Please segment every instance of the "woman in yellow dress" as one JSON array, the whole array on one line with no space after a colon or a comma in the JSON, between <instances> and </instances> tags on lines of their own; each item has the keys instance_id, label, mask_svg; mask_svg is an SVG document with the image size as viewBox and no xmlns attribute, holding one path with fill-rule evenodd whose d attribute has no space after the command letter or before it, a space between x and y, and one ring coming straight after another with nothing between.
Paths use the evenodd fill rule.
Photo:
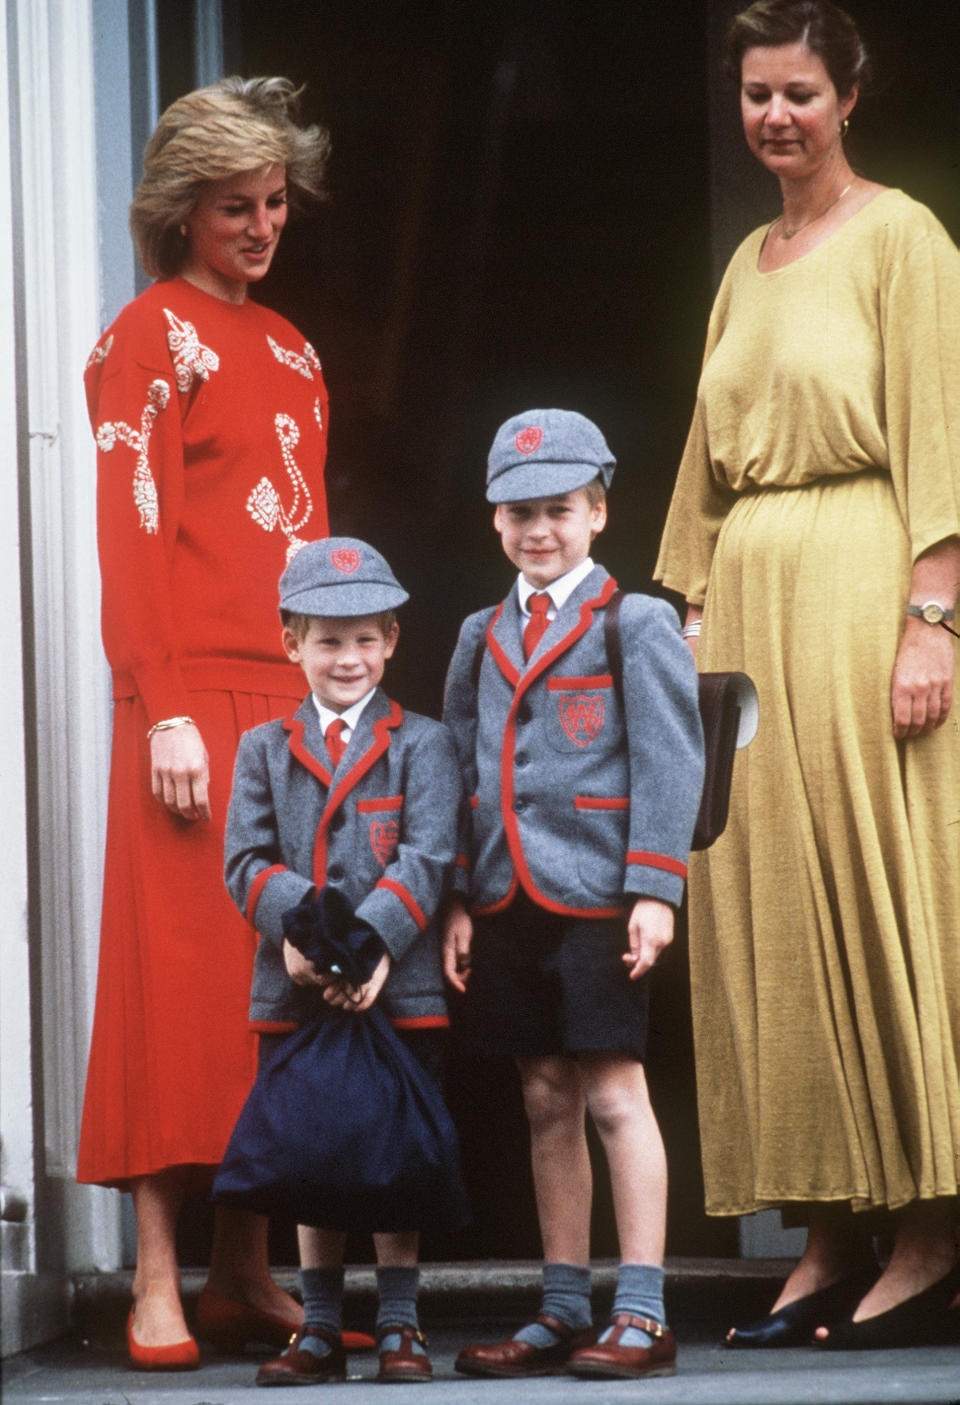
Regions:
<instances>
[{"instance_id":1,"label":"woman in yellow dress","mask_svg":"<svg viewBox=\"0 0 960 1405\"><path fill-rule=\"evenodd\" d=\"M759 0L735 19L728 42L748 147L781 184L782 214L744 240L726 271L711 316L696 408L662 542L656 576L688 600L685 632L703 670L743 670L756 681L762 714L758 737L737 763L728 831L690 868L691 958L698 1087L708 1213L732 1216L775 1206L809 1229L805 1251L767 1318L729 1332L728 1345L884 1346L960 1332L955 1234L960 1144L960 713L954 698L960 577L960 255L933 214L901 192L872 183L852 170L842 142L858 96L865 55L851 18L825 0ZM881 1273L869 1248L874 1210L892 1211L893 1252Z\"/></svg>"}]
</instances>

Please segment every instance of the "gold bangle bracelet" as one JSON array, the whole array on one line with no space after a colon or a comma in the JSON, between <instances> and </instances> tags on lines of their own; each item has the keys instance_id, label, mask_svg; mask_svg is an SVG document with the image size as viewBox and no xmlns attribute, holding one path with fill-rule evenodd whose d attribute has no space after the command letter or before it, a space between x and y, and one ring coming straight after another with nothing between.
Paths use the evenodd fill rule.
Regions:
<instances>
[{"instance_id":1,"label":"gold bangle bracelet","mask_svg":"<svg viewBox=\"0 0 960 1405\"><path fill-rule=\"evenodd\" d=\"M183 725L196 725L193 718L186 716L179 716L162 720L155 723L148 730L147 736L148 742L156 732L173 729Z\"/></svg>"}]
</instances>

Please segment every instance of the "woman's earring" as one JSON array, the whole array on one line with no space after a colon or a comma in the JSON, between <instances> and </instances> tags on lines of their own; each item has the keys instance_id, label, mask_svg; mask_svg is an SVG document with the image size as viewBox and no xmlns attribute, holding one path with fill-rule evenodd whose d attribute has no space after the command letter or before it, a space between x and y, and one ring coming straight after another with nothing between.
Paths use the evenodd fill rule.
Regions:
<instances>
[{"instance_id":1,"label":"woman's earring","mask_svg":"<svg viewBox=\"0 0 960 1405\"><path fill-rule=\"evenodd\" d=\"M844 118L840 124L840 132L841 140L847 136L849 129L849 118Z\"/></svg>"},{"instance_id":2,"label":"woman's earring","mask_svg":"<svg viewBox=\"0 0 960 1405\"><path fill-rule=\"evenodd\" d=\"M179 232L182 237L185 238L188 236L188 227L184 224L180 224L179 228Z\"/></svg>"}]
</instances>

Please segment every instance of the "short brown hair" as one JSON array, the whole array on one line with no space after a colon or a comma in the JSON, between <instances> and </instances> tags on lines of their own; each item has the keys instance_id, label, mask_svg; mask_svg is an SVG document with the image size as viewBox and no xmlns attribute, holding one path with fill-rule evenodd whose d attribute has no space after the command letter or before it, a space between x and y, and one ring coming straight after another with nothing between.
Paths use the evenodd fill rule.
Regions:
<instances>
[{"instance_id":1,"label":"short brown hair","mask_svg":"<svg viewBox=\"0 0 960 1405\"><path fill-rule=\"evenodd\" d=\"M602 476L599 475L584 485L584 490L590 507L593 508L606 501L606 488Z\"/></svg>"},{"instance_id":2,"label":"short brown hair","mask_svg":"<svg viewBox=\"0 0 960 1405\"><path fill-rule=\"evenodd\" d=\"M322 197L324 172L330 148L329 133L319 126L301 127L296 120L300 91L285 77L227 78L177 99L162 115L144 153L144 173L130 208L131 231L141 263L151 277L163 279L176 276L185 261L188 247L179 227L195 207L205 184L277 164L285 168L288 197L292 204Z\"/></svg>"},{"instance_id":3,"label":"short brown hair","mask_svg":"<svg viewBox=\"0 0 960 1405\"><path fill-rule=\"evenodd\" d=\"M366 618L372 619L378 626L384 636L388 635L397 624L396 610L390 609L368 616L314 616L281 609L280 614L282 625L291 630L300 642L304 639L314 621L321 619L343 619Z\"/></svg>"},{"instance_id":4,"label":"short brown hair","mask_svg":"<svg viewBox=\"0 0 960 1405\"><path fill-rule=\"evenodd\" d=\"M725 65L729 74L739 83L744 53L750 48L802 43L821 60L840 98L846 97L866 76L868 60L866 51L856 26L850 15L829 0L757 0L735 17L728 32L725 53Z\"/></svg>"}]
</instances>

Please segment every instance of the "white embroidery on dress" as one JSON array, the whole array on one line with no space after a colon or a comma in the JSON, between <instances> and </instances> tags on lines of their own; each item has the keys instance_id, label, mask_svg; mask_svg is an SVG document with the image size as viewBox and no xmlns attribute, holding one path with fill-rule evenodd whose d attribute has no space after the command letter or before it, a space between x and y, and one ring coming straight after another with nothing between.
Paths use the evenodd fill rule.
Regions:
<instances>
[{"instance_id":1,"label":"white embroidery on dress","mask_svg":"<svg viewBox=\"0 0 960 1405\"><path fill-rule=\"evenodd\" d=\"M278 528L288 537L287 563L306 542L295 533L304 526L312 514L312 501L307 484L297 465L292 452L300 437L300 431L295 421L288 414L278 413L275 417L275 425L285 468L294 490L293 500L289 508L284 508L277 490L269 478L264 475L249 495L246 506L254 521L268 533Z\"/></svg>"},{"instance_id":2,"label":"white embroidery on dress","mask_svg":"<svg viewBox=\"0 0 960 1405\"><path fill-rule=\"evenodd\" d=\"M103 362L109 354L113 344L113 334L110 334L104 342L94 347L88 358L85 369L89 369Z\"/></svg>"},{"instance_id":3,"label":"white embroidery on dress","mask_svg":"<svg viewBox=\"0 0 960 1405\"><path fill-rule=\"evenodd\" d=\"M311 381L314 377L313 372L321 373L321 364L315 350L309 342L305 342L302 355L281 346L267 333L267 341L274 356L278 361L296 371Z\"/></svg>"},{"instance_id":4,"label":"white embroidery on dress","mask_svg":"<svg viewBox=\"0 0 960 1405\"><path fill-rule=\"evenodd\" d=\"M174 366L177 388L182 393L188 392L195 380L208 381L211 372L219 369L219 357L214 351L200 343L195 327L191 322L178 319L169 309L163 308L164 313L169 325L167 339Z\"/></svg>"},{"instance_id":5,"label":"white embroidery on dress","mask_svg":"<svg viewBox=\"0 0 960 1405\"><path fill-rule=\"evenodd\" d=\"M323 433L323 424L321 404L318 396L314 403L314 414L317 425L320 432Z\"/></svg>"},{"instance_id":6,"label":"white embroidery on dress","mask_svg":"<svg viewBox=\"0 0 960 1405\"><path fill-rule=\"evenodd\" d=\"M133 481L133 496L140 518L139 525L152 535L159 531L159 511L156 485L149 464L149 443L154 423L159 413L168 406L171 389L165 380L158 378L149 385L147 402L142 412L140 430L136 431L126 422L105 422L96 431L96 442L101 451L106 453L112 451L118 441L126 444L138 452Z\"/></svg>"}]
</instances>

